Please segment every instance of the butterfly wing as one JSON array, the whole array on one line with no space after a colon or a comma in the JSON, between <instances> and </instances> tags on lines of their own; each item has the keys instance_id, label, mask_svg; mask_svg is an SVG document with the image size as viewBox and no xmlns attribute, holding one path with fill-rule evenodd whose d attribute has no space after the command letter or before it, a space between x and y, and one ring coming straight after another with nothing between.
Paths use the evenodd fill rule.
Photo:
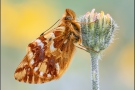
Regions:
<instances>
[{"instance_id":1,"label":"butterfly wing","mask_svg":"<svg viewBox=\"0 0 135 90\"><path fill-rule=\"evenodd\" d=\"M57 79L60 77L67 68L71 60L72 55L75 49L75 46L70 38L66 36L65 28L63 27L59 27L57 28L51 32L48 33L41 36L34 41L29 44L27 48L27 53L26 55L17 68L14 75L15 79L21 82L32 83L36 84L37 83L42 83Z\"/></svg>"}]
</instances>

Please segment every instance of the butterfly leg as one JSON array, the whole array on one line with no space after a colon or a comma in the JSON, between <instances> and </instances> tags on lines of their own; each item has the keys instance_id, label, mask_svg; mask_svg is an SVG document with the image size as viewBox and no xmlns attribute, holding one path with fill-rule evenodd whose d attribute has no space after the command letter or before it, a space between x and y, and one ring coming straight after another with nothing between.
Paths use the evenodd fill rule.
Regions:
<instances>
[{"instance_id":1,"label":"butterfly leg","mask_svg":"<svg viewBox=\"0 0 135 90\"><path fill-rule=\"evenodd\" d=\"M75 45L76 47L85 51L87 52L89 51L85 48Z\"/></svg>"},{"instance_id":2,"label":"butterfly leg","mask_svg":"<svg viewBox=\"0 0 135 90\"><path fill-rule=\"evenodd\" d=\"M76 23L83 24L91 24L96 22L98 20L95 20L95 21L87 23L85 22L78 22Z\"/></svg>"},{"instance_id":3,"label":"butterfly leg","mask_svg":"<svg viewBox=\"0 0 135 90\"><path fill-rule=\"evenodd\" d=\"M81 49L87 52L89 51L87 50L90 50L94 52L99 53L99 52L94 50L91 48L84 46L80 44L79 45L75 45L76 47Z\"/></svg>"}]
</instances>

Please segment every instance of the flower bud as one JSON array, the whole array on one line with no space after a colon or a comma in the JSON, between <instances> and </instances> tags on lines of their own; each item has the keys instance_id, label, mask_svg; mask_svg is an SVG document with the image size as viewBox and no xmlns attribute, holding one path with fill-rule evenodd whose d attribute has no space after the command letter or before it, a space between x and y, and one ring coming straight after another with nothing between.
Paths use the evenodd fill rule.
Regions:
<instances>
[{"instance_id":1,"label":"flower bud","mask_svg":"<svg viewBox=\"0 0 135 90\"><path fill-rule=\"evenodd\" d=\"M97 13L93 12L96 10L94 8L91 12L87 12L86 14L79 18L79 22L81 23L82 39L82 44L86 47L88 47L95 51L99 52L103 50L108 47L113 38L113 34L117 26L117 25L110 15L108 14L105 15L103 11L100 12L102 13Z\"/></svg>"}]
</instances>

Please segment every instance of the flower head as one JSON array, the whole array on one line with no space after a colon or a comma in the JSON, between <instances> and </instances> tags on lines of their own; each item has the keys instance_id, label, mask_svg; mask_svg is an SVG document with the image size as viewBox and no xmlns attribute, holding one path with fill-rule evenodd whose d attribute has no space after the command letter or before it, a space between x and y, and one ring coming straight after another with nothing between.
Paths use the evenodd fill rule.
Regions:
<instances>
[{"instance_id":1,"label":"flower head","mask_svg":"<svg viewBox=\"0 0 135 90\"><path fill-rule=\"evenodd\" d=\"M99 52L103 50L108 47L111 41L112 41L113 33L117 26L117 25L110 15L108 14L105 15L103 11L100 12L102 13L97 13L93 12L96 10L94 9L90 12L88 12L83 16L79 18L79 22L81 22L82 39L82 44L87 47L91 48L96 51Z\"/></svg>"}]
</instances>

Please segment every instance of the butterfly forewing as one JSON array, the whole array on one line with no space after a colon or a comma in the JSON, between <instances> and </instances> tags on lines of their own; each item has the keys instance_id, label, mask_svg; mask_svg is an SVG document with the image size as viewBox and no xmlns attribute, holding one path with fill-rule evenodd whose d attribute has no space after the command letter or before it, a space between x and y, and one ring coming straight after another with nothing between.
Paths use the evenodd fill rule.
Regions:
<instances>
[{"instance_id":1,"label":"butterfly forewing","mask_svg":"<svg viewBox=\"0 0 135 90\"><path fill-rule=\"evenodd\" d=\"M17 68L14 75L16 80L21 81L19 82L34 83L41 83L46 82L57 79L60 77L68 66L70 62L72 54L73 54L75 47L71 39L66 36L65 33L65 28L63 27L58 27L51 32L43 35L39 37L28 45L27 49L27 53L23 60L22 60L20 64Z\"/></svg>"}]
</instances>

